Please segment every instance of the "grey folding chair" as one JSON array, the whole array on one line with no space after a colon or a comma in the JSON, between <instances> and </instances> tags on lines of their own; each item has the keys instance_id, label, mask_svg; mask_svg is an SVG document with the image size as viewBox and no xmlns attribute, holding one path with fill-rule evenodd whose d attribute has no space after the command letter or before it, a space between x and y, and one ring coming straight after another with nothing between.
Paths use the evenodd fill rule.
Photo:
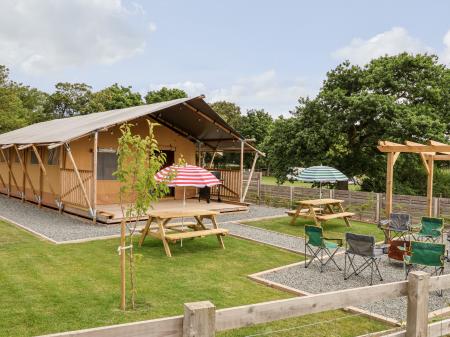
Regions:
<instances>
[{"instance_id":1,"label":"grey folding chair","mask_svg":"<svg viewBox=\"0 0 450 337\"><path fill-rule=\"evenodd\" d=\"M383 254L383 248L375 246L375 237L371 236L351 233L347 232L345 235L346 245L345 249L344 270L344 279L346 280L354 275L358 275L367 268L370 267L371 271L370 276L370 285L373 285L373 277L374 271L376 271L381 282L383 279L379 267L379 263ZM362 258L362 263L358 264L354 257L358 257Z\"/></svg>"},{"instance_id":2,"label":"grey folding chair","mask_svg":"<svg viewBox=\"0 0 450 337\"><path fill-rule=\"evenodd\" d=\"M382 220L378 222L378 227L385 231L386 242L396 239L401 240L407 240L407 236L411 233L411 224L412 224L410 215L406 213L391 213L388 219Z\"/></svg>"}]
</instances>

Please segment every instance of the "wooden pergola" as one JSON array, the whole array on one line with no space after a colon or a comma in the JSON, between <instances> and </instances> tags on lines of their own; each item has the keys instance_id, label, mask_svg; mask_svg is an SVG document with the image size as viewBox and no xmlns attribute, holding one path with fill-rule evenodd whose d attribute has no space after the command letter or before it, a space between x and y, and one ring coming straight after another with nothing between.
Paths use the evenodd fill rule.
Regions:
<instances>
[{"instance_id":1,"label":"wooden pergola","mask_svg":"<svg viewBox=\"0 0 450 337\"><path fill-rule=\"evenodd\" d=\"M427 181L427 215L432 216L433 200L433 179L434 163L435 161L450 160L450 145L435 141L429 140L426 145L410 141L406 141L405 144L400 144L388 141L379 141L378 150L387 154L386 195L386 216L390 215L392 211L393 187L393 175L395 163L401 153L415 153L419 154L428 176Z\"/></svg>"}]
</instances>

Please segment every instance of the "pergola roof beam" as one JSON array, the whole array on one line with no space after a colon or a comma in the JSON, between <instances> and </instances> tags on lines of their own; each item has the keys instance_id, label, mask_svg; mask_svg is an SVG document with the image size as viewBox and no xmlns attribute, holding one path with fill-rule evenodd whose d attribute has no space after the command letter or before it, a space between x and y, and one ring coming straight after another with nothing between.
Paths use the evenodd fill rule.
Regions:
<instances>
[{"instance_id":1,"label":"pergola roof beam","mask_svg":"<svg viewBox=\"0 0 450 337\"><path fill-rule=\"evenodd\" d=\"M416 153L421 153L426 154L438 152L441 153L445 153L450 152L450 145L441 143L442 144L430 145L425 145L421 144L415 145L406 145L385 141L380 141L378 146L379 152L393 152Z\"/></svg>"}]
</instances>

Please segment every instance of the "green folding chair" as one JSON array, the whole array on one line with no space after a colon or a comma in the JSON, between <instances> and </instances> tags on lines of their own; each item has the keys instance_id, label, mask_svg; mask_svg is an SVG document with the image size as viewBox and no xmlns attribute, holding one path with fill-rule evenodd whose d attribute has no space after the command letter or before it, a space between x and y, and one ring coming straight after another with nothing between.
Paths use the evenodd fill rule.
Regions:
<instances>
[{"instance_id":1,"label":"green folding chair","mask_svg":"<svg viewBox=\"0 0 450 337\"><path fill-rule=\"evenodd\" d=\"M434 272L431 273L431 275L442 275L444 270L445 250L445 244L441 244L428 242L412 241L411 243L409 255L404 255L403 259L406 278L411 270L414 268L421 270L426 269L424 268L434 267ZM442 295L442 291L440 291L438 295Z\"/></svg>"},{"instance_id":2,"label":"green folding chair","mask_svg":"<svg viewBox=\"0 0 450 337\"><path fill-rule=\"evenodd\" d=\"M315 260L319 261L320 265L320 272L323 272L323 269L331 260L340 271L341 269L334 259L336 253L342 245L342 239L334 238L325 238L323 235L323 231L321 227L315 226L311 226L307 225L305 228L305 233L308 239L305 245L305 257L307 254L307 250L309 251L311 258L306 264L305 262L305 268L308 268L313 261ZM324 252L328 258L324 262Z\"/></svg>"},{"instance_id":3,"label":"green folding chair","mask_svg":"<svg viewBox=\"0 0 450 337\"><path fill-rule=\"evenodd\" d=\"M444 218L425 217L421 218L420 228L419 232L418 232L413 235L415 240L420 241L428 241L435 242L441 238L444 226Z\"/></svg>"}]
</instances>

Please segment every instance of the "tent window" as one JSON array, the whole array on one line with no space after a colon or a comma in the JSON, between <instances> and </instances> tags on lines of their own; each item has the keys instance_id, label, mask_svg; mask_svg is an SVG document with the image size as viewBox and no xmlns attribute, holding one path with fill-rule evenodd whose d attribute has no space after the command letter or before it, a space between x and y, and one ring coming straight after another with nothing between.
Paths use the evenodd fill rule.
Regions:
<instances>
[{"instance_id":1,"label":"tent window","mask_svg":"<svg viewBox=\"0 0 450 337\"><path fill-rule=\"evenodd\" d=\"M35 165L39 164L37 157L34 151L31 151L30 154L31 154L30 161L31 164L37 164Z\"/></svg>"},{"instance_id":2,"label":"tent window","mask_svg":"<svg viewBox=\"0 0 450 337\"><path fill-rule=\"evenodd\" d=\"M101 152L99 151L97 159L97 180L116 180L116 178L113 174L117 169L117 154L114 152Z\"/></svg>"},{"instance_id":3,"label":"tent window","mask_svg":"<svg viewBox=\"0 0 450 337\"><path fill-rule=\"evenodd\" d=\"M48 152L48 165L58 165L59 163L59 148L53 148L55 149L50 149Z\"/></svg>"}]
</instances>

